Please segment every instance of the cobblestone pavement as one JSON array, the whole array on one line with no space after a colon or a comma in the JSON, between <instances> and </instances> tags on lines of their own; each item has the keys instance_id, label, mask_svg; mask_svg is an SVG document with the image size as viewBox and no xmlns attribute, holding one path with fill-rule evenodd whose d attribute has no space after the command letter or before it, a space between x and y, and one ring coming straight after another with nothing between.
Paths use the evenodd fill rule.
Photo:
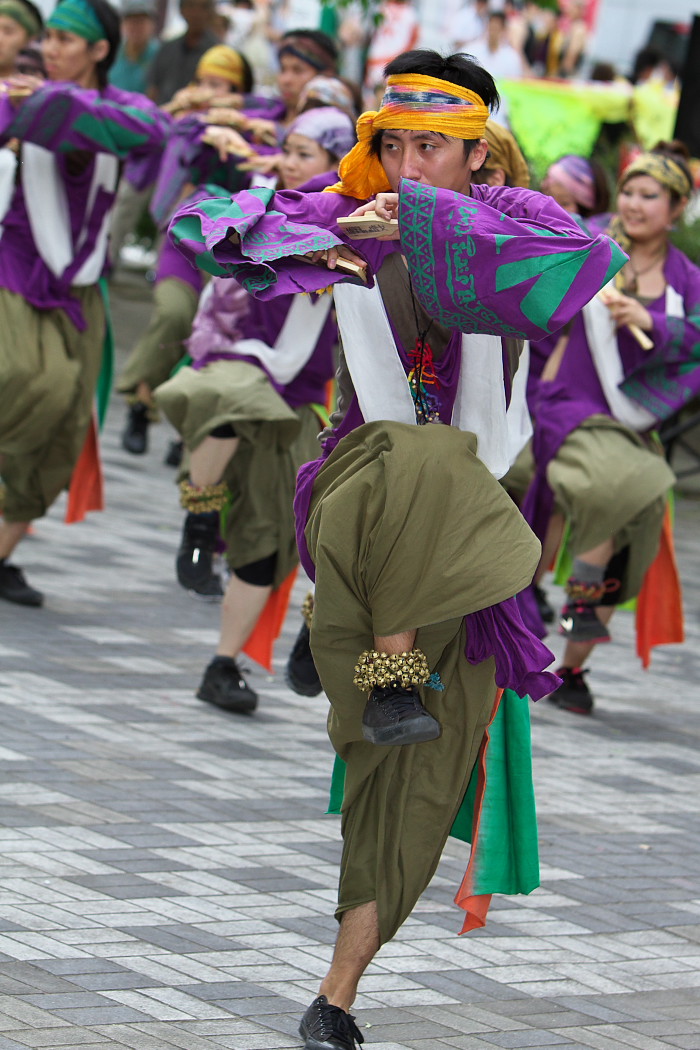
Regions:
<instances>
[{"instance_id":1,"label":"cobblestone pavement","mask_svg":"<svg viewBox=\"0 0 700 1050\"><path fill-rule=\"evenodd\" d=\"M19 560L48 598L44 610L0 607L0 1050L31 1047L156 1050L269 1050L299 1046L297 1023L329 961L336 927L332 916L339 851L338 821L324 813L332 754L324 730L326 701L293 696L280 678L251 669L262 702L254 717L229 716L197 701L192 694L216 640L217 608L190 599L174 582L173 563L180 522L172 471L161 463L168 432L156 427L148 456L131 458L118 447L123 408L114 402L104 443L109 510L76 527L61 524L62 504L37 525ZM384 947L365 979L355 1009L369 1050L559 1047L700 1050L700 719L700 551L697 501L679 500L677 536L685 589L688 642L656 654L651 671L643 673L633 655L631 616L619 615L614 640L593 663L596 716L586 720L541 703L533 709L535 759L541 829L542 887L528 897L495 900L487 928L459 939L460 913L451 902L465 865L464 848L451 841L433 884L394 942ZM145 306L116 298L123 324L138 322ZM295 610L277 650L280 666L299 625Z\"/></svg>"}]
</instances>

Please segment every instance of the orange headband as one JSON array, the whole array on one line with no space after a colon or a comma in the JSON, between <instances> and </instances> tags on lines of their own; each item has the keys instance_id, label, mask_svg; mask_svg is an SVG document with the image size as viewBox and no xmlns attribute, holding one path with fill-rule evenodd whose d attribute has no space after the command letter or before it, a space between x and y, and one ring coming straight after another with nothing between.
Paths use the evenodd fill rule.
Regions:
<instances>
[{"instance_id":1,"label":"orange headband","mask_svg":"<svg viewBox=\"0 0 700 1050\"><path fill-rule=\"evenodd\" d=\"M428 130L465 140L479 139L483 137L489 112L480 96L470 90L437 78L416 74L402 74L389 77L380 110L363 112L356 125L358 143L342 161L339 167L341 181L326 189L361 199L366 199L391 188L380 160L371 150L372 137L379 130Z\"/></svg>"}]
</instances>

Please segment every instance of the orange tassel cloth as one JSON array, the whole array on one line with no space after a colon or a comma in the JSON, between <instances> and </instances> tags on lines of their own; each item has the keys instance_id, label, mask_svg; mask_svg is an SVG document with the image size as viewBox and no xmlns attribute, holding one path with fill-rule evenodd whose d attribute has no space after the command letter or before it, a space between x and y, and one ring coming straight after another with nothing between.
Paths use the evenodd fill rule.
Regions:
<instances>
[{"instance_id":1,"label":"orange tassel cloth","mask_svg":"<svg viewBox=\"0 0 700 1050\"><path fill-rule=\"evenodd\" d=\"M100 455L97 422L93 415L85 440L82 451L72 475L64 521L68 523L77 523L83 521L88 512L104 510L104 486Z\"/></svg>"},{"instance_id":2,"label":"orange tassel cloth","mask_svg":"<svg viewBox=\"0 0 700 1050\"><path fill-rule=\"evenodd\" d=\"M243 651L251 658L272 673L272 660L274 644L280 634L287 612L292 590L298 571L296 567L277 589L272 592L254 629L244 646Z\"/></svg>"},{"instance_id":3,"label":"orange tassel cloth","mask_svg":"<svg viewBox=\"0 0 700 1050\"><path fill-rule=\"evenodd\" d=\"M670 509L667 505L658 554L646 574L642 588L637 599L636 618L637 652L646 670L651 664L651 651L654 646L681 643L685 640L681 585L674 552L673 531Z\"/></svg>"}]
</instances>

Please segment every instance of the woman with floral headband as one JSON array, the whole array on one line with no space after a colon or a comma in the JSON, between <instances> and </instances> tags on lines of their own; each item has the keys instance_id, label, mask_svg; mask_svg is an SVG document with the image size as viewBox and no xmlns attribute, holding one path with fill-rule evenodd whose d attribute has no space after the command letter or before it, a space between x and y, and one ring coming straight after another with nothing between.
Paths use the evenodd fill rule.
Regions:
<instances>
[{"instance_id":1,"label":"woman with floral headband","mask_svg":"<svg viewBox=\"0 0 700 1050\"><path fill-rule=\"evenodd\" d=\"M509 464L509 420L522 403L508 403L521 340L563 325L619 267L625 257L606 237L589 238L552 200L519 188L474 186L471 177L486 158L485 123L498 98L491 75L467 58L414 50L391 62L382 108L359 117L358 144L340 164L341 182L323 193L242 193L231 201L203 202L176 215L170 232L182 249L209 270L234 276L260 299L333 285L343 356L338 374L339 407L324 437L322 457L301 469L297 484L297 537L304 566L317 580L310 644L330 703L329 733L337 754L346 762L342 809L343 852L337 915L342 920L333 963L300 1027L308 1048L352 1048L362 1039L348 1012L367 964L409 915L438 863L502 687L540 697L557 681L544 670L552 656L523 627L513 598L532 578L539 546L497 480ZM525 730L512 747L522 757L530 751ZM519 714L527 704L506 691Z\"/></svg>"},{"instance_id":2,"label":"woman with floral headband","mask_svg":"<svg viewBox=\"0 0 700 1050\"><path fill-rule=\"evenodd\" d=\"M0 263L0 469L6 487L5 518L0 527L0 596L20 604L41 606L43 598L7 560L24 535L31 521L44 515L71 478L90 431L94 395L102 361L106 327L105 308L98 284L104 267L111 212L122 160L130 155L144 158L162 149L167 123L153 103L107 84L106 76L119 44L119 17L105 0L61 0L48 21L42 50L49 82L21 75L6 80L0 107L0 143L18 140L18 162L0 196L4 206Z\"/></svg>"},{"instance_id":3,"label":"woman with floral headband","mask_svg":"<svg viewBox=\"0 0 700 1050\"><path fill-rule=\"evenodd\" d=\"M652 431L700 392L700 270L669 242L669 231L682 214L693 185L683 146L664 143L637 158L624 172L618 184L617 213L607 230L630 255L613 284L587 305L549 359L539 387L533 444L537 473L522 510L538 535L545 537L555 501L570 524L568 547L575 560L566 587L568 598L560 617L560 630L567 642L560 674L564 684L549 698L561 708L588 715L594 702L584 677L583 665L597 644L609 641L608 623L616 607L639 595L661 545L667 495L675 480ZM645 639L645 621L638 610L638 651L646 663L651 644L682 639L668 621L661 635ZM673 565L664 534L661 553L672 576ZM546 567L554 552L546 543L542 562Z\"/></svg>"}]
</instances>

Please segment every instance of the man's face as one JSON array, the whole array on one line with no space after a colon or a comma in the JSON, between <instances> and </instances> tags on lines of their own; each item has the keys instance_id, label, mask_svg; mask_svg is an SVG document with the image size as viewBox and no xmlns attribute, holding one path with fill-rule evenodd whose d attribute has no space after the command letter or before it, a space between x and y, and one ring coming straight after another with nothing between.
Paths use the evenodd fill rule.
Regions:
<instances>
[{"instance_id":1,"label":"man's face","mask_svg":"<svg viewBox=\"0 0 700 1050\"><path fill-rule=\"evenodd\" d=\"M380 150L380 159L393 191L397 193L400 179L407 178L433 187L452 190L465 194L469 192L472 172L480 168L486 158L487 148L486 140L481 140L466 159L463 140L428 131L414 130L383 130Z\"/></svg>"},{"instance_id":2,"label":"man's face","mask_svg":"<svg viewBox=\"0 0 700 1050\"><path fill-rule=\"evenodd\" d=\"M312 79L318 75L318 71L312 66L296 56L289 54L283 54L280 58L280 67L277 78L280 95L288 110L292 110L296 107L303 87Z\"/></svg>"},{"instance_id":3,"label":"man's face","mask_svg":"<svg viewBox=\"0 0 700 1050\"><path fill-rule=\"evenodd\" d=\"M124 16L122 19L122 36L125 42L128 42L136 46L145 46L154 35L155 25L154 21L147 13L138 13Z\"/></svg>"},{"instance_id":4,"label":"man's face","mask_svg":"<svg viewBox=\"0 0 700 1050\"><path fill-rule=\"evenodd\" d=\"M196 32L201 33L210 28L214 12L214 7L213 0L182 0L180 10L183 18L187 24L189 30Z\"/></svg>"}]
</instances>

